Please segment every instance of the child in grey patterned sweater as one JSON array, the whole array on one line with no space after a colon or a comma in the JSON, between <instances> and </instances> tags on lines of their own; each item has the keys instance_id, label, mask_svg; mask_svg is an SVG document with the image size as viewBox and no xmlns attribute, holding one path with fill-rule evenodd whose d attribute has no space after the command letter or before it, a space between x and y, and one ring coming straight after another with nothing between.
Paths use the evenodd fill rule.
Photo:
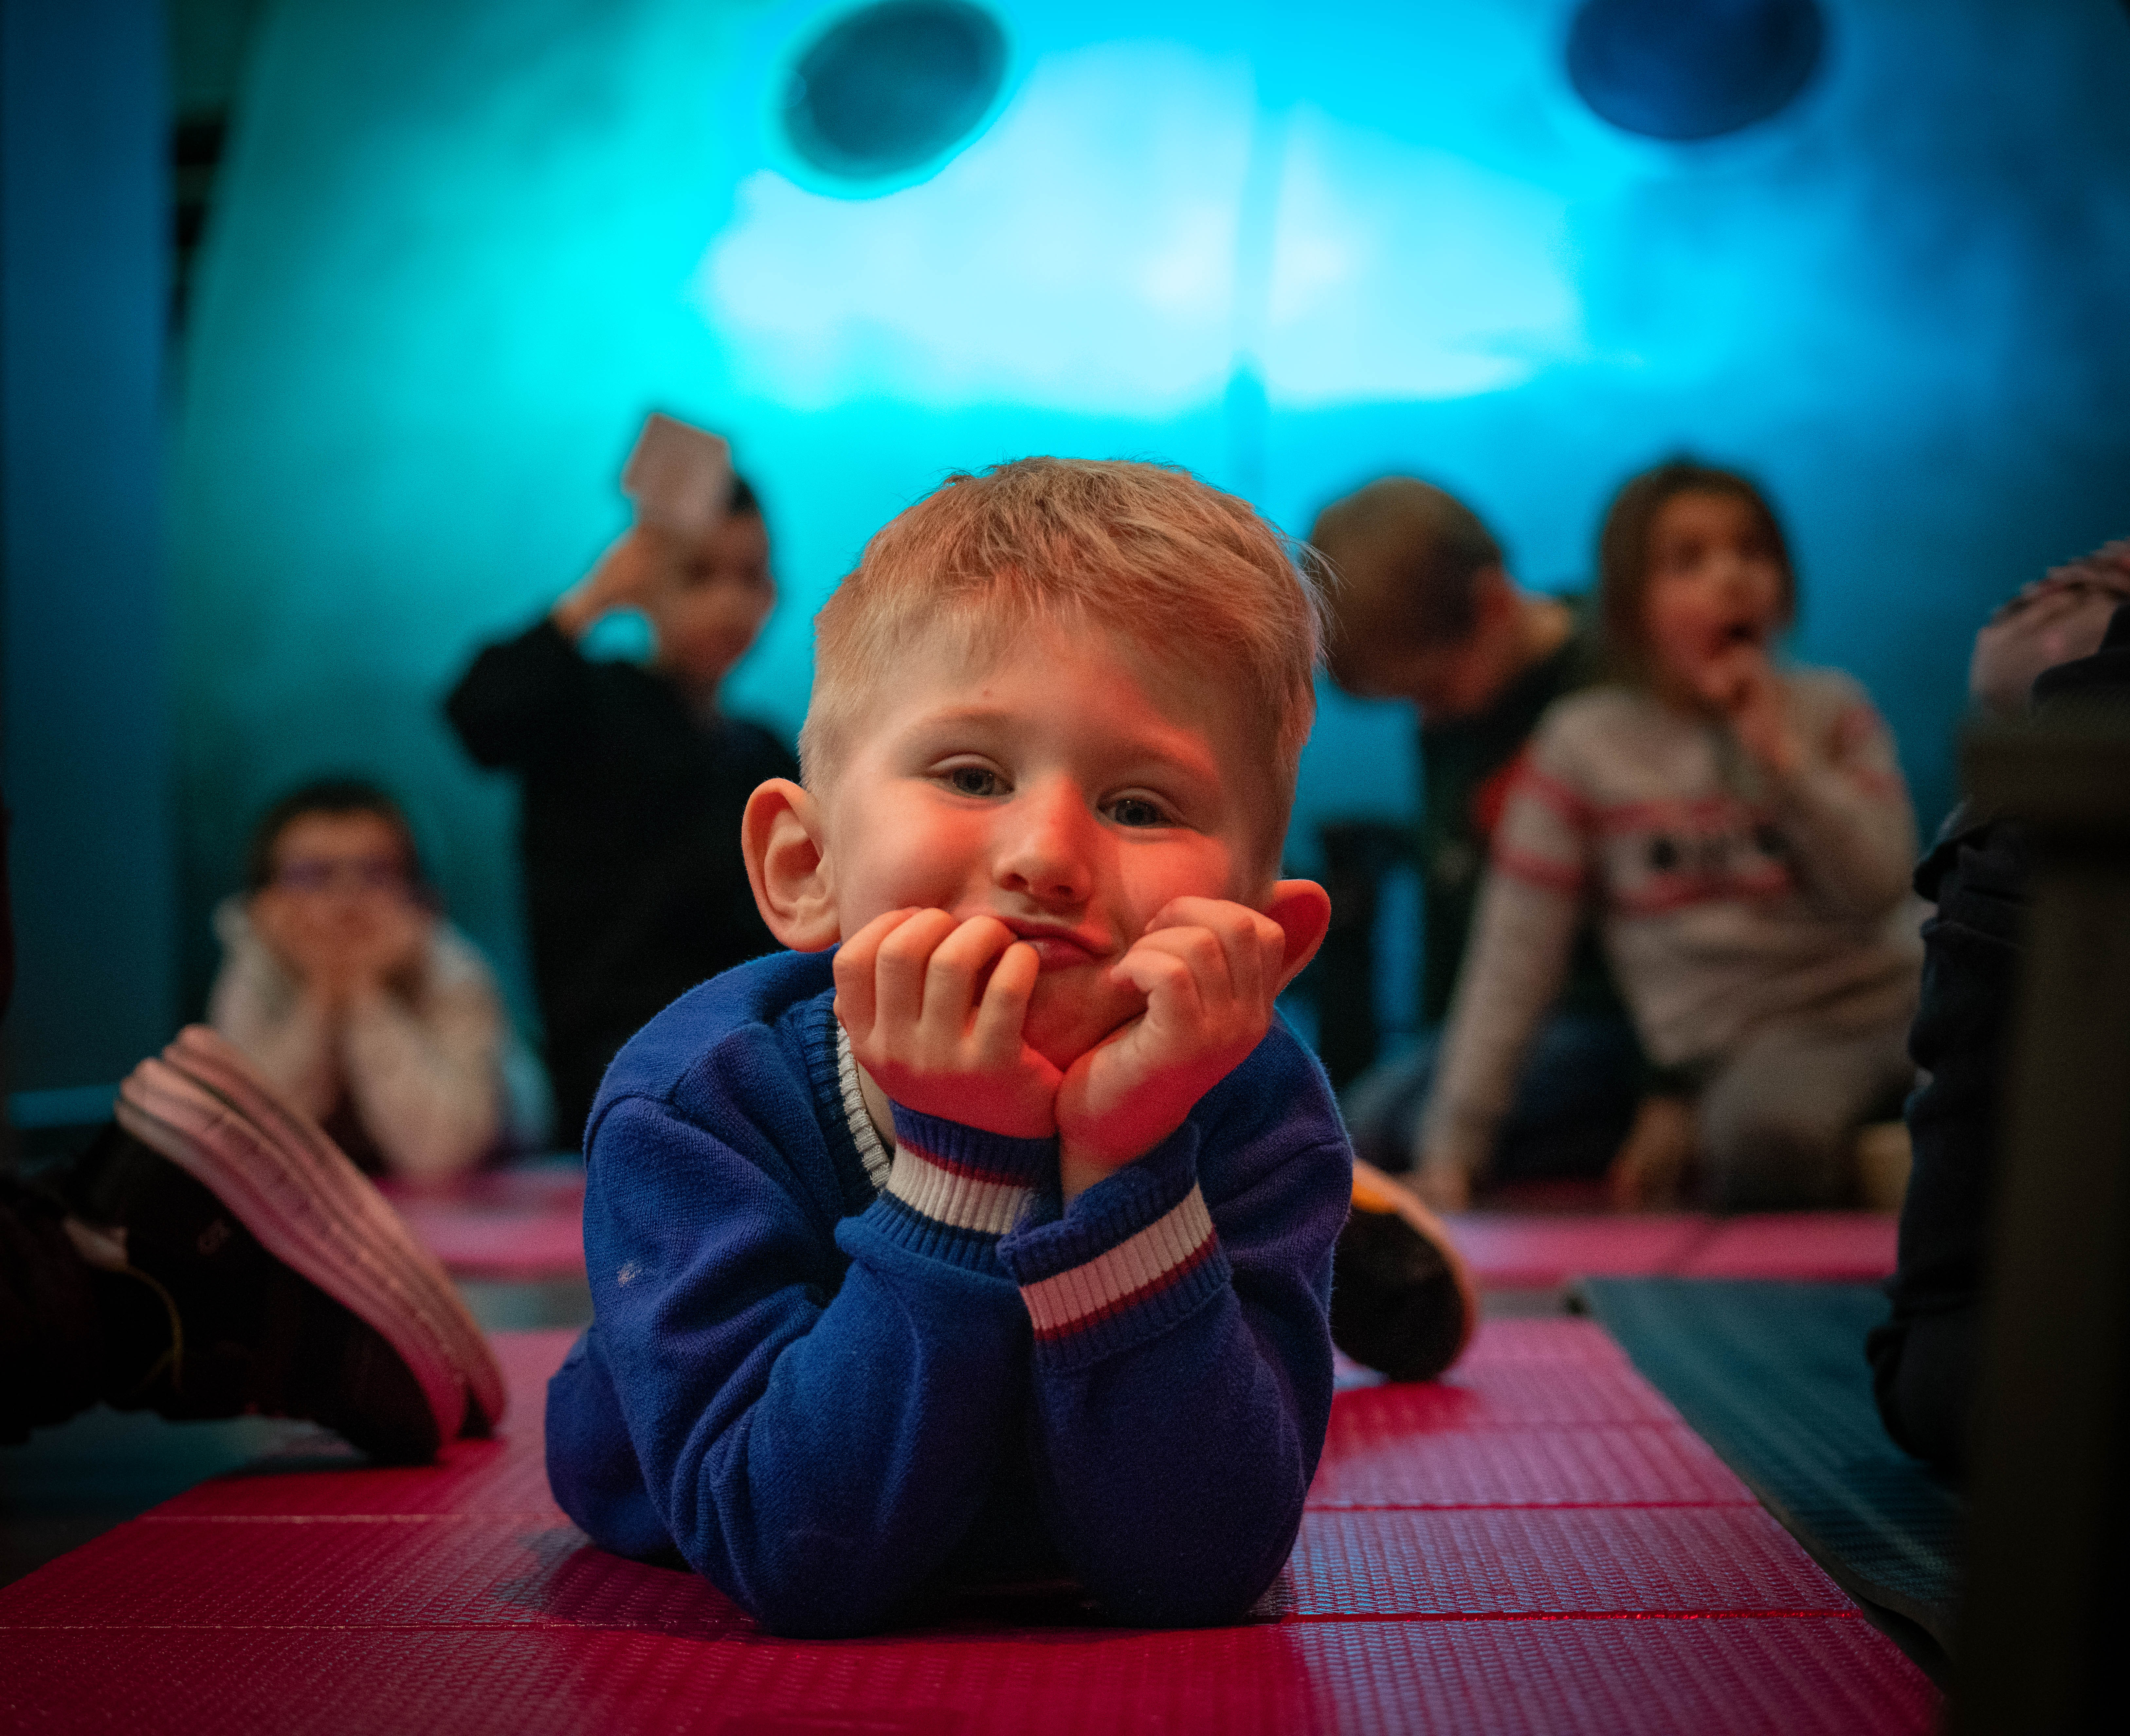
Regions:
<instances>
[{"instance_id":1,"label":"child in grey patterned sweater","mask_svg":"<svg viewBox=\"0 0 2130 1736\"><path fill-rule=\"evenodd\" d=\"M1437 1204L1459 1205L1485 1166L1522 1048L1558 989L1580 913L1595 904L1607 951L1647 1052L1661 1071L1673 1116L1698 1157L1707 1202L1726 1209L1841 1204L1852 1184L1851 1146L1859 1124L1896 1108L1913 1074L1904 1048L1921 965L1916 912L1906 894L1917 837L1890 736L1858 684L1835 671L1776 665L1771 650L1794 613L1794 579L1778 523L1759 490L1736 475L1676 461L1631 480L1612 506L1600 546L1604 626L1619 680L1556 702L1540 723L1510 789L1449 1018L1439 1081L1421 1123L1418 1183ZM1622 1156L1630 1163L1667 1142L1645 1128Z\"/></svg>"}]
</instances>

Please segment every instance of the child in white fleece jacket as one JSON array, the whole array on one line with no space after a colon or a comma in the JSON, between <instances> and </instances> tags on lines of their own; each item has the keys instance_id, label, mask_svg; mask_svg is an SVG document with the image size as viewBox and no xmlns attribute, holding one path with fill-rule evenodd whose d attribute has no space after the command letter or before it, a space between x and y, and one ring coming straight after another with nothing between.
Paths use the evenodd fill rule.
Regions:
<instances>
[{"instance_id":1,"label":"child in white fleece jacket","mask_svg":"<svg viewBox=\"0 0 2130 1736\"><path fill-rule=\"evenodd\" d=\"M251 842L246 896L225 901L215 915L224 957L210 997L210 1021L279 1090L315 1118L365 1172L441 1182L500 1156L528 1119L512 1114L511 1073L523 1071L491 972L469 941L434 912L423 890L412 833L402 813L384 792L362 780L331 778L304 786L269 808Z\"/></svg>"},{"instance_id":2,"label":"child in white fleece jacket","mask_svg":"<svg viewBox=\"0 0 2130 1736\"><path fill-rule=\"evenodd\" d=\"M1913 1075L1904 1047L1922 955L1907 884L1916 848L1913 819L1888 731L1855 682L1834 671L1776 667L1770 650L1794 612L1794 579L1774 515L1751 484L1731 474L1679 461L1634 479L1612 505L1600 549L1607 643L1621 680L1559 701L1543 718L1511 786L1450 1016L1439 1079L1420 1128L1420 1184L1439 1204L1459 1205L1486 1164L1525 1043L1557 991L1580 914L1593 903L1617 976L1667 1096L1691 1105L1691 1134L1709 1204L1731 1209L1841 1204L1851 1185L1851 1143L1861 1122L1895 1109Z\"/></svg>"}]
</instances>

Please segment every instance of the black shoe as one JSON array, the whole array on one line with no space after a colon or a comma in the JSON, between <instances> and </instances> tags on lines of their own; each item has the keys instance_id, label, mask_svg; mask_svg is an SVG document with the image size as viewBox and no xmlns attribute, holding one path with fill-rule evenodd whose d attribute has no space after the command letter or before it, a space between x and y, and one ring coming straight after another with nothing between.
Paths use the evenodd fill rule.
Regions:
<instances>
[{"instance_id":1,"label":"black shoe","mask_svg":"<svg viewBox=\"0 0 2130 1736\"><path fill-rule=\"evenodd\" d=\"M150 1409L176 1421L251 1414L301 1418L322 1423L377 1460L416 1463L432 1457L442 1441L438 1421L419 1382L386 1339L349 1309L270 1255L221 1198L139 1140L114 1126L79 1162L79 1180L71 1190L77 1219L112 1228L100 1238L76 1233L76 1245L98 1270L96 1281L105 1349L102 1398L118 1409Z\"/></svg>"},{"instance_id":2,"label":"black shoe","mask_svg":"<svg viewBox=\"0 0 2130 1736\"><path fill-rule=\"evenodd\" d=\"M1447 1371L1469 1342L1479 1314L1477 1293L1467 1268L1441 1222L1410 1190L1369 1166L1356 1161L1351 1212L1335 1245L1330 1326L1335 1345L1351 1359L1401 1382L1432 1380Z\"/></svg>"},{"instance_id":3,"label":"black shoe","mask_svg":"<svg viewBox=\"0 0 2130 1736\"><path fill-rule=\"evenodd\" d=\"M127 1282L153 1291L164 1320L141 1324L147 1307L136 1291L127 1314L136 1338L160 1347L141 1362L136 1402L175 1416L227 1415L251 1410L315 1419L380 1458L423 1459L461 1433L485 1433L503 1413L504 1385L489 1347L442 1269L374 1189L314 1124L273 1095L233 1047L197 1026L130 1075L121 1092L118 1133L78 1166L75 1216L108 1229L100 1252L94 1228L77 1238L84 1256L105 1270L104 1295Z\"/></svg>"}]
</instances>

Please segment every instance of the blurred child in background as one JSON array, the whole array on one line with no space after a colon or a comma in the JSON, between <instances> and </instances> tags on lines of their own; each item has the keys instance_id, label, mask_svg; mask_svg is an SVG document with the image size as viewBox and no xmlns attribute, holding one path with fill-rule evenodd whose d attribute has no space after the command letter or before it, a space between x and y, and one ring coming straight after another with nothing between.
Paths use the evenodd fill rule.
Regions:
<instances>
[{"instance_id":1,"label":"blurred child in background","mask_svg":"<svg viewBox=\"0 0 2130 1736\"><path fill-rule=\"evenodd\" d=\"M1417 715L1421 785L1414 845L1424 893L1419 1043L1382 1060L1342 1094L1342 1108L1361 1159L1393 1173L1414 1166L1416 1126L1440 1064L1440 1037L1466 956L1490 841L1518 757L1549 705L1602 678L1603 659L1593 613L1581 599L1530 592L1516 583L1494 535L1464 502L1419 479L1388 475L1325 507L1310 536L1334 570L1328 670L1347 693L1411 703ZM1603 1176L1635 1122L1644 1069L1636 1039L1589 923L1578 925L1563 983L1529 1044L1497 1137L1490 1179L1509 1181Z\"/></svg>"},{"instance_id":2,"label":"blurred child in background","mask_svg":"<svg viewBox=\"0 0 2130 1736\"><path fill-rule=\"evenodd\" d=\"M776 600L767 528L752 489L724 468L714 512L691 527L645 514L533 627L482 651L447 702L448 715L470 755L484 766L511 770L521 781L520 837L533 961L559 1138L576 1144L605 1066L640 1025L695 985L776 947L755 909L739 846L741 819L750 793L768 778L798 776L796 760L768 730L722 713L719 696L726 675L752 644ZM594 622L624 608L639 611L651 622L656 648L649 666L587 658L580 643Z\"/></svg>"},{"instance_id":3,"label":"blurred child in background","mask_svg":"<svg viewBox=\"0 0 2130 1736\"><path fill-rule=\"evenodd\" d=\"M466 937L434 913L404 814L385 792L367 782L341 778L310 784L276 802L258 823L249 853L246 893L226 901L215 914L224 958L210 995L210 1021L284 1094L318 1121L365 1172L441 1180L499 1155L513 1129L504 1074L510 1031L490 971Z\"/></svg>"},{"instance_id":4,"label":"blurred child in background","mask_svg":"<svg viewBox=\"0 0 2130 1736\"><path fill-rule=\"evenodd\" d=\"M1578 923L1592 909L1647 1053L1660 1070L1673 1135L1631 1141L1631 1161L1674 1174L1697 1160L1708 1203L1732 1209L1841 1204L1853 1184L1851 1146L1859 1124L1895 1108L1914 1075L1904 1049L1921 956L1907 885L1916 847L1914 823L1889 732L1858 685L1840 673L1779 665L1775 644L1795 614L1795 582L1780 529L1765 498L1744 478L1682 460L1634 478L1613 503L1600 543L1602 616L1616 683L1563 699L1549 710L1510 786L1421 1136L1420 1191L1440 1205L1459 1205L1488 1161L1525 1046L1559 990ZM1638 1198L1662 1197L1668 1176L1627 1177Z\"/></svg>"}]
</instances>

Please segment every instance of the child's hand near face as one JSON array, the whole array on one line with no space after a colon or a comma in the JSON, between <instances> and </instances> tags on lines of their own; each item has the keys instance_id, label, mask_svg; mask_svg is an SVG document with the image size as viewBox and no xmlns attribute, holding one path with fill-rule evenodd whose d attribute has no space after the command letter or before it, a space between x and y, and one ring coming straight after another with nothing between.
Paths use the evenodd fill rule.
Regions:
<instances>
[{"instance_id":1,"label":"child's hand near face","mask_svg":"<svg viewBox=\"0 0 2130 1736\"><path fill-rule=\"evenodd\" d=\"M1695 685L1703 699L1727 719L1746 751L1765 769L1780 777L1793 774L1803 758L1803 748L1789 722L1784 682L1761 646L1755 642L1742 642L1695 671Z\"/></svg>"},{"instance_id":2,"label":"child's hand near face","mask_svg":"<svg viewBox=\"0 0 2130 1736\"><path fill-rule=\"evenodd\" d=\"M251 913L258 932L308 995L331 1010L351 1002L390 992L394 983L418 971L432 920L419 905L403 895L374 895L356 918L313 899L270 886L253 898Z\"/></svg>"},{"instance_id":3,"label":"child's hand near face","mask_svg":"<svg viewBox=\"0 0 2130 1736\"><path fill-rule=\"evenodd\" d=\"M1061 1142L1061 1178L1067 1202L1110 1173L1147 1152L1180 1127L1200 1098L1254 1050L1268 1029L1276 996L1283 981L1287 937L1278 923L1239 903L1186 896L1164 905L1110 973L1147 995L1146 1009L1080 1057L1067 1069L1058 1094L1056 1114Z\"/></svg>"},{"instance_id":4,"label":"child's hand near face","mask_svg":"<svg viewBox=\"0 0 2130 1736\"><path fill-rule=\"evenodd\" d=\"M977 916L960 923L947 911L934 909L891 910L867 923L842 946L834 961L835 1008L857 1059L891 1100L918 1113L1015 1137L1044 1137L1055 1132L1060 1071L1026 1044L1022 1029L1041 965L1036 951L994 917Z\"/></svg>"},{"instance_id":5,"label":"child's hand near face","mask_svg":"<svg viewBox=\"0 0 2130 1736\"><path fill-rule=\"evenodd\" d=\"M608 547L590 574L556 603L552 618L570 638L579 637L604 616L620 609L653 610L661 594L676 585L685 555L668 534L641 524L631 527Z\"/></svg>"}]
</instances>

